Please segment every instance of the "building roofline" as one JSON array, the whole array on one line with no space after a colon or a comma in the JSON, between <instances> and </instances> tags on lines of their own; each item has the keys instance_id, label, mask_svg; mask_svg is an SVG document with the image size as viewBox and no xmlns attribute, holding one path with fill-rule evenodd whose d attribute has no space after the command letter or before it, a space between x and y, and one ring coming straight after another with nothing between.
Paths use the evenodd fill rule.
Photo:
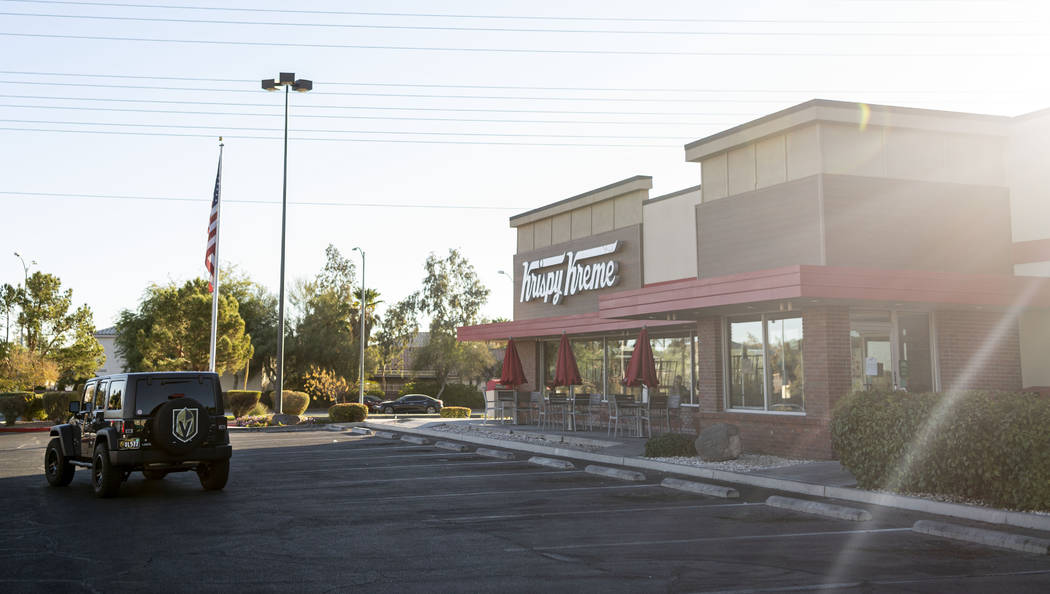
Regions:
<instances>
[{"instance_id":1,"label":"building roofline","mask_svg":"<svg viewBox=\"0 0 1050 594\"><path fill-rule=\"evenodd\" d=\"M643 205L649 204L677 197L694 192L700 192L702 185L697 185L691 187L648 199L643 202Z\"/></svg>"},{"instance_id":2,"label":"building roofline","mask_svg":"<svg viewBox=\"0 0 1050 594\"><path fill-rule=\"evenodd\" d=\"M584 202L581 206L598 202L633 191L652 189L652 176L637 175L632 177L592 190L510 217L510 226L515 227L570 210L569 205L577 201Z\"/></svg>"}]
</instances>

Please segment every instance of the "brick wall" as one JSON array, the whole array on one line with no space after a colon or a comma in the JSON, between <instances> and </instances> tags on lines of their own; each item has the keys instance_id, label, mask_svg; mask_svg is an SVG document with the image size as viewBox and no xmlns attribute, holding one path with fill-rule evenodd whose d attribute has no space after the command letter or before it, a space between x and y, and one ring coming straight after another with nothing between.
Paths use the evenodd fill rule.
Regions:
<instances>
[{"instance_id":1,"label":"brick wall","mask_svg":"<svg viewBox=\"0 0 1050 594\"><path fill-rule=\"evenodd\" d=\"M829 419L816 418L809 416L731 412L721 413L701 413L700 425L705 426L720 422L736 425L740 429L742 449L745 453L766 454L792 458L813 459L832 459Z\"/></svg>"},{"instance_id":2,"label":"brick wall","mask_svg":"<svg viewBox=\"0 0 1050 594\"><path fill-rule=\"evenodd\" d=\"M849 311L847 307L823 307L806 310L803 314L803 362L805 409L808 417L829 419L835 403L851 390L851 356Z\"/></svg>"},{"instance_id":3,"label":"brick wall","mask_svg":"<svg viewBox=\"0 0 1050 594\"><path fill-rule=\"evenodd\" d=\"M979 389L1016 391L1022 388L1020 344L1017 320L1001 312L965 311L937 311L936 316L937 342L942 390L963 389Z\"/></svg>"},{"instance_id":4,"label":"brick wall","mask_svg":"<svg viewBox=\"0 0 1050 594\"><path fill-rule=\"evenodd\" d=\"M722 341L722 318L714 317L701 319L697 323L697 330L699 342L698 365L698 372L699 376L697 381L698 399L701 411L710 412L715 412L724 410L723 384Z\"/></svg>"}]
</instances>

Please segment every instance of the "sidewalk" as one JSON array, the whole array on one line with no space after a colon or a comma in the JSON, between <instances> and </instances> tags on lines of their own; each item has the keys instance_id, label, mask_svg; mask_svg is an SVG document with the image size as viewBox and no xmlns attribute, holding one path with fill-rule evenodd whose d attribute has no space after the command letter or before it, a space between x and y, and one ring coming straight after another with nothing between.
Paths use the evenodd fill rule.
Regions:
<instances>
[{"instance_id":1,"label":"sidewalk","mask_svg":"<svg viewBox=\"0 0 1050 594\"><path fill-rule=\"evenodd\" d=\"M657 461L643 457L645 438L629 437L611 437L604 431L541 431L534 425L505 425L475 419L371 419L361 424L368 428L422 435L433 439L465 442L538 454L737 484L741 484L815 497L823 497L921 512L994 524L1050 531L1050 515L1002 510L857 489L854 477L836 461L811 461L787 467L729 471L717 468L717 463L707 466L694 466ZM434 429L441 425L465 428L452 431Z\"/></svg>"}]
</instances>

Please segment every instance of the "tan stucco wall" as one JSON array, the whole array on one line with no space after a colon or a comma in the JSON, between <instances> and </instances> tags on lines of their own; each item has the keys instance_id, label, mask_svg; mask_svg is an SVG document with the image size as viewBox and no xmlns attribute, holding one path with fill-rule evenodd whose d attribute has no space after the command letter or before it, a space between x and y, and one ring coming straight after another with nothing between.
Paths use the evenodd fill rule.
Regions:
<instances>
[{"instance_id":1,"label":"tan stucco wall","mask_svg":"<svg viewBox=\"0 0 1050 594\"><path fill-rule=\"evenodd\" d=\"M697 277L697 251L695 215L695 206L701 202L701 192L698 190L669 198L654 200L643 205L643 264L644 284Z\"/></svg>"},{"instance_id":2,"label":"tan stucco wall","mask_svg":"<svg viewBox=\"0 0 1050 594\"><path fill-rule=\"evenodd\" d=\"M1011 196L1013 236L1015 242L1050 238L1050 113L1044 113L1017 120L1009 142L1008 155L1008 174Z\"/></svg>"},{"instance_id":3,"label":"tan stucco wall","mask_svg":"<svg viewBox=\"0 0 1050 594\"><path fill-rule=\"evenodd\" d=\"M1040 386L1050 386L1050 312L1045 311L1030 311L1022 314L1019 321L1022 374L1022 382L1025 387Z\"/></svg>"}]
</instances>

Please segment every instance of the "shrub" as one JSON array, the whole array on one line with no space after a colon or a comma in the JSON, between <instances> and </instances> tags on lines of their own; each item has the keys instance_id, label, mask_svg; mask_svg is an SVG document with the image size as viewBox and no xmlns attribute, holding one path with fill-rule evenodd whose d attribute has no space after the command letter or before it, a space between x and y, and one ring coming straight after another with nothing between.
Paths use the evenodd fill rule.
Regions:
<instances>
[{"instance_id":1,"label":"shrub","mask_svg":"<svg viewBox=\"0 0 1050 594\"><path fill-rule=\"evenodd\" d=\"M237 418L245 416L255 408L259 403L262 392L256 391L231 390L227 392L229 403L229 409L233 414Z\"/></svg>"},{"instance_id":2,"label":"shrub","mask_svg":"<svg viewBox=\"0 0 1050 594\"><path fill-rule=\"evenodd\" d=\"M80 392L70 391L52 391L42 394L43 412L47 419L56 423L61 422L69 418L69 403L79 401L80 397Z\"/></svg>"},{"instance_id":3,"label":"shrub","mask_svg":"<svg viewBox=\"0 0 1050 594\"><path fill-rule=\"evenodd\" d=\"M434 380L415 380L405 383L398 392L398 396L409 394L422 394L434 396L438 393L440 386L438 382Z\"/></svg>"},{"instance_id":4,"label":"shrub","mask_svg":"<svg viewBox=\"0 0 1050 594\"><path fill-rule=\"evenodd\" d=\"M378 397L386 400L386 393L381 389L368 389L365 391L365 395L370 395Z\"/></svg>"},{"instance_id":5,"label":"shrub","mask_svg":"<svg viewBox=\"0 0 1050 594\"><path fill-rule=\"evenodd\" d=\"M24 420L45 420L44 405L42 396L42 392L34 392L27 399L27 405L26 410L23 416Z\"/></svg>"},{"instance_id":6,"label":"shrub","mask_svg":"<svg viewBox=\"0 0 1050 594\"><path fill-rule=\"evenodd\" d=\"M6 425L14 425L16 421L20 417L25 417L30 407L30 403L34 396L31 392L9 392L7 393L0 393L0 411L4 416Z\"/></svg>"},{"instance_id":7,"label":"shrub","mask_svg":"<svg viewBox=\"0 0 1050 594\"><path fill-rule=\"evenodd\" d=\"M274 410L273 398L274 390L264 390L261 395L259 402L269 410Z\"/></svg>"},{"instance_id":8,"label":"shrub","mask_svg":"<svg viewBox=\"0 0 1050 594\"><path fill-rule=\"evenodd\" d=\"M834 409L831 427L832 445L842 464L853 474L861 488L956 496L1010 509L1033 510L1050 510L1050 431L1050 400L1031 393L1003 393L972 391L951 393L857 392L841 400Z\"/></svg>"},{"instance_id":9,"label":"shrub","mask_svg":"<svg viewBox=\"0 0 1050 594\"><path fill-rule=\"evenodd\" d=\"M448 406L442 408L440 412L440 416L446 418L470 418L471 410L470 408L455 406Z\"/></svg>"},{"instance_id":10,"label":"shrub","mask_svg":"<svg viewBox=\"0 0 1050 594\"><path fill-rule=\"evenodd\" d=\"M266 406L261 403L256 403L250 410L246 412L245 417L254 417L267 416L269 412Z\"/></svg>"},{"instance_id":11,"label":"shrub","mask_svg":"<svg viewBox=\"0 0 1050 594\"><path fill-rule=\"evenodd\" d=\"M328 413L329 417L332 422L358 422L363 421L367 418L368 410L365 405L358 403L341 403L333 406L328 409Z\"/></svg>"},{"instance_id":12,"label":"shrub","mask_svg":"<svg viewBox=\"0 0 1050 594\"><path fill-rule=\"evenodd\" d=\"M282 411L284 414L297 415L302 415L306 410L310 403L310 399L309 395L303 392L291 391L283 391L282 396Z\"/></svg>"},{"instance_id":13,"label":"shrub","mask_svg":"<svg viewBox=\"0 0 1050 594\"><path fill-rule=\"evenodd\" d=\"M648 439L645 445L645 449L644 456L650 458L673 457L693 457L697 455L695 447L695 438L675 433L664 433Z\"/></svg>"}]
</instances>

